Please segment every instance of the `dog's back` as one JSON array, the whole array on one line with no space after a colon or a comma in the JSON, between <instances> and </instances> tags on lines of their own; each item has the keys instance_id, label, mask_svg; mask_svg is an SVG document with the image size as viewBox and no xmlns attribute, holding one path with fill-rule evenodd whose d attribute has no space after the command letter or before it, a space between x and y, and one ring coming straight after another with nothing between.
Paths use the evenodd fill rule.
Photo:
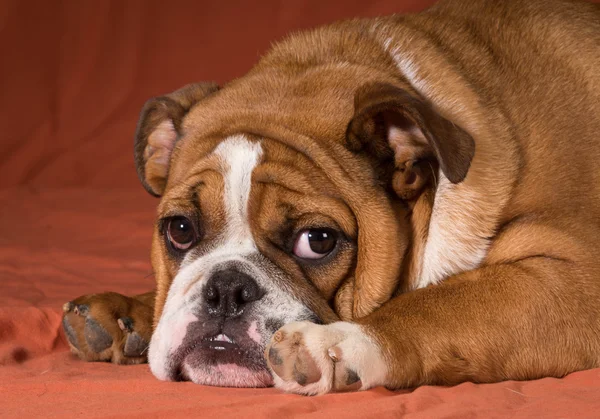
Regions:
<instances>
[{"instance_id":1,"label":"dog's back","mask_svg":"<svg viewBox=\"0 0 600 419\"><path fill-rule=\"evenodd\" d=\"M517 186L522 192L514 194L513 212L543 212L549 215L563 217L586 217L596 228L600 228L600 174L598 163L600 155L600 5L586 2L544 1L462 1L450 0L441 2L428 13L413 18L427 22L429 30L440 43L439 47L451 52L457 67L463 66L478 70L469 72L469 82L477 92L506 117L513 129L514 138L522 150ZM457 16L456 20L447 18L448 15Z\"/></svg>"}]
</instances>

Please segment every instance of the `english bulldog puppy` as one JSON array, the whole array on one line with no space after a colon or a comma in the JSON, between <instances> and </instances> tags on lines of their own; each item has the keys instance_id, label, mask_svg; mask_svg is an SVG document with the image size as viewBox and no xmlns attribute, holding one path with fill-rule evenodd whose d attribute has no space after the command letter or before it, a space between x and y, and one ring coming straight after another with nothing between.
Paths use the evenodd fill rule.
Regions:
<instances>
[{"instance_id":1,"label":"english bulldog puppy","mask_svg":"<svg viewBox=\"0 0 600 419\"><path fill-rule=\"evenodd\" d=\"M389 388L556 377L600 364L600 8L585 2L539 1L448 0L420 14L347 21L293 35L275 45L248 74L221 87L201 82L145 103L135 135L135 160L142 185L160 199L151 250L157 290L135 298L110 293L80 297L64 305L64 328L73 352L85 360L129 364L147 361L156 378L222 386L269 386L309 395L385 386Z\"/></svg>"}]
</instances>

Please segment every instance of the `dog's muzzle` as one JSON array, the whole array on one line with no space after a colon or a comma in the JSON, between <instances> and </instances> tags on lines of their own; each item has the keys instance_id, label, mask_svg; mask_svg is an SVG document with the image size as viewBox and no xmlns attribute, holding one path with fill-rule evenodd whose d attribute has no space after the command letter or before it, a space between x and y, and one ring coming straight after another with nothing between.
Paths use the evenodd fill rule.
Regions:
<instances>
[{"instance_id":1,"label":"dog's muzzle","mask_svg":"<svg viewBox=\"0 0 600 419\"><path fill-rule=\"evenodd\" d=\"M277 284L284 280L283 274L261 255L251 255L213 264L205 276L206 261L197 260L183 268L173 281L160 319L151 341L149 352L149 361L152 372L161 380L188 380L201 384L243 387L260 387L272 385L272 380L263 353L271 337L281 326L291 321L302 320L315 320L315 314Z\"/></svg>"}]
</instances>

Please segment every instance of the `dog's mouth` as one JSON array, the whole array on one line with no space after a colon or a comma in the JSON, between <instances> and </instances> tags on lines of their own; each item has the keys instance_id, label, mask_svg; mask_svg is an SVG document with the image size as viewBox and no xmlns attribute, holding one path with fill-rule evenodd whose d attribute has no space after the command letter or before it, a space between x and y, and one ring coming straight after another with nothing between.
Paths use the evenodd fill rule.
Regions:
<instances>
[{"instance_id":1,"label":"dog's mouth","mask_svg":"<svg viewBox=\"0 0 600 419\"><path fill-rule=\"evenodd\" d=\"M261 340L257 342L251 338L245 331L241 333L234 333L231 331L221 331L217 333L210 333L200 337L192 337L189 332L183 344L172 359L181 359L182 363L187 363L196 366L209 366L221 364L234 364L249 368L266 367L263 355L264 343L265 339L261 336Z\"/></svg>"},{"instance_id":2,"label":"dog's mouth","mask_svg":"<svg viewBox=\"0 0 600 419\"><path fill-rule=\"evenodd\" d=\"M272 378L268 370L263 353L267 337L257 333L255 326L242 324L225 325L211 331L206 331L206 325L200 325L188 327L187 335L181 345L170 357L169 361L172 380L191 381L198 384L229 387L263 387L272 385Z\"/></svg>"}]
</instances>

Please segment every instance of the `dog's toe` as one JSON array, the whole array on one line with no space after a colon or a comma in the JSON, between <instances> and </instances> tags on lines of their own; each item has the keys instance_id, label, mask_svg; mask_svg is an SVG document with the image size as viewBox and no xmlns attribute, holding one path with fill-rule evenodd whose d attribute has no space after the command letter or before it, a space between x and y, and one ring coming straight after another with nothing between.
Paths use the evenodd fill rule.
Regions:
<instances>
[{"instance_id":1,"label":"dog's toe","mask_svg":"<svg viewBox=\"0 0 600 419\"><path fill-rule=\"evenodd\" d=\"M122 317L117 320L117 323L119 327L122 331L130 333L133 332L133 321L134 320L129 317L125 316L126 317Z\"/></svg>"},{"instance_id":2,"label":"dog's toe","mask_svg":"<svg viewBox=\"0 0 600 419\"><path fill-rule=\"evenodd\" d=\"M328 349L328 354L334 363L334 375L333 379L332 390L336 392L347 392L360 390L362 386L362 381L360 378L358 373L350 366L345 362L341 347L336 346Z\"/></svg>"},{"instance_id":3,"label":"dog's toe","mask_svg":"<svg viewBox=\"0 0 600 419\"><path fill-rule=\"evenodd\" d=\"M307 322L295 322L284 326L275 333L265 353L269 367L273 373L276 386L290 392L305 394L321 394L331 391L331 383L333 375L333 361L327 357L327 348L320 344L327 344L318 337L316 342L313 337L320 336L325 327Z\"/></svg>"},{"instance_id":4,"label":"dog's toe","mask_svg":"<svg viewBox=\"0 0 600 419\"><path fill-rule=\"evenodd\" d=\"M85 304L77 304L79 305L74 305L73 312L77 315L84 317L87 317L89 313L89 305Z\"/></svg>"},{"instance_id":5,"label":"dog's toe","mask_svg":"<svg viewBox=\"0 0 600 419\"><path fill-rule=\"evenodd\" d=\"M134 321L129 317L123 317L116 320L121 330L126 333L126 339L123 351L124 355L128 357L143 357L149 345L149 342L137 332L134 329Z\"/></svg>"}]
</instances>

